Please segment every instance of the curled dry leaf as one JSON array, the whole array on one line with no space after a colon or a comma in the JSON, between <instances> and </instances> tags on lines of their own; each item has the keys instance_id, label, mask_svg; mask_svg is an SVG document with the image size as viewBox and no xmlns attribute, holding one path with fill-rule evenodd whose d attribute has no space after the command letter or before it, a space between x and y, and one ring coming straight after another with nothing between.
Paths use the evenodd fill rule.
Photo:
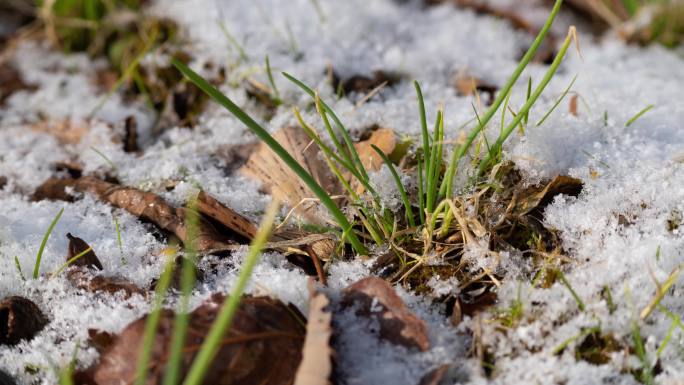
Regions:
<instances>
[{"instance_id":1,"label":"curled dry leaf","mask_svg":"<svg viewBox=\"0 0 684 385\"><path fill-rule=\"evenodd\" d=\"M183 242L187 242L186 208L173 208L156 194L144 191L131 187L127 187L103 181L93 177L83 177L78 179L75 187L75 191L91 193L100 199L125 210L174 234ZM201 217L198 224L199 229L197 237L194 241L198 252L206 252L226 249L232 242L220 235L212 225Z\"/></svg>"},{"instance_id":2,"label":"curled dry leaf","mask_svg":"<svg viewBox=\"0 0 684 385\"><path fill-rule=\"evenodd\" d=\"M273 233L264 248L282 251L285 253L296 253L302 255L309 255L308 248L311 248L313 252L321 259L325 261L329 260L334 251L336 244L334 237L330 235L322 234L313 234L299 230L293 229L283 229ZM197 200L197 210L204 215L219 223L223 226L251 241L255 235L258 227L251 221L234 210L226 206L202 190L198 195Z\"/></svg>"},{"instance_id":3,"label":"curled dry leaf","mask_svg":"<svg viewBox=\"0 0 684 385\"><path fill-rule=\"evenodd\" d=\"M258 148L249 158L247 162L241 169L242 173L261 182L274 198L286 203L290 208L294 208L296 213L311 223L325 225L329 220L328 212L315 203L315 195L297 175L264 143L260 143ZM337 195L341 193L341 188L326 164L319 156L318 146L310 145L311 141L302 128L297 126L290 126L279 130L272 137L307 171L311 174L329 195Z\"/></svg>"},{"instance_id":4,"label":"curled dry leaf","mask_svg":"<svg viewBox=\"0 0 684 385\"><path fill-rule=\"evenodd\" d=\"M289 385L293 383L296 371L301 359L301 352L305 331L297 311L276 300L265 297L244 297L218 351L207 372L204 383L222 385ZM109 384L133 384L136 368L132 363L136 362L143 339L146 316L130 324L110 342L106 341L98 364L89 371L92 383L100 385ZM217 315L224 300L224 296L216 295L191 313L189 329L181 361L183 377L186 373ZM146 384L161 384L170 348L175 314L166 310L162 312L153 348Z\"/></svg>"},{"instance_id":5,"label":"curled dry leaf","mask_svg":"<svg viewBox=\"0 0 684 385\"><path fill-rule=\"evenodd\" d=\"M344 289L342 303L343 307L355 306L358 315L376 318L380 325L380 336L392 343L425 351L429 349L430 343L426 324L408 309L391 285L383 279L375 277L369 277L360 280Z\"/></svg>"},{"instance_id":6,"label":"curled dry leaf","mask_svg":"<svg viewBox=\"0 0 684 385\"><path fill-rule=\"evenodd\" d=\"M91 249L76 260L72 262L71 266L78 266L88 268L94 268L98 270L103 270L103 266L92 248L82 239L74 236L70 233L67 233L67 238L69 239L67 261L89 249Z\"/></svg>"},{"instance_id":7,"label":"curled dry leaf","mask_svg":"<svg viewBox=\"0 0 684 385\"><path fill-rule=\"evenodd\" d=\"M569 176L559 175L543 186L534 186L521 191L518 195L511 203L513 207L512 213L516 215L524 215L529 213L536 209L542 209L547 205L552 202L553 198L558 195L563 194L571 196L578 196L582 190L583 184L581 180Z\"/></svg>"},{"instance_id":8,"label":"curled dry leaf","mask_svg":"<svg viewBox=\"0 0 684 385\"><path fill-rule=\"evenodd\" d=\"M328 307L330 302L325 294L316 290L313 281L309 279L309 291L310 295L309 304L309 312L306 335L303 348L302 359L296 374L294 385L331 385L330 376L332 372L332 360L333 350L330 345L330 340L332 333L331 320L332 322L332 314Z\"/></svg>"},{"instance_id":9,"label":"curled dry leaf","mask_svg":"<svg viewBox=\"0 0 684 385\"><path fill-rule=\"evenodd\" d=\"M0 301L0 345L15 345L22 340L31 340L38 332L44 328L48 321L39 308L31 301L25 298L17 296L11 296Z\"/></svg>"}]
</instances>

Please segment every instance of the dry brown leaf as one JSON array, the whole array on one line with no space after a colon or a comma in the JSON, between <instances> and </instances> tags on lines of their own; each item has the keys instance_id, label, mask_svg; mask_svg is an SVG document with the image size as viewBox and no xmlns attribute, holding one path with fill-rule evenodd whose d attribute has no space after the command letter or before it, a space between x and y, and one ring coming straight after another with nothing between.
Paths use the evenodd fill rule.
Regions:
<instances>
[{"instance_id":1,"label":"dry brown leaf","mask_svg":"<svg viewBox=\"0 0 684 385\"><path fill-rule=\"evenodd\" d=\"M369 138L354 144L354 146L365 169L371 171L376 171L380 169L383 164L383 160L372 147L373 144L389 156L395 149L397 144L395 132L389 128L378 128L372 132Z\"/></svg>"},{"instance_id":2,"label":"dry brown leaf","mask_svg":"<svg viewBox=\"0 0 684 385\"><path fill-rule=\"evenodd\" d=\"M542 188L538 186L531 187L518 194L512 213L516 215L525 215L538 208L542 208L551 202L556 195L563 194L573 196L577 196L581 192L583 185L581 180L568 176L558 175Z\"/></svg>"},{"instance_id":3,"label":"dry brown leaf","mask_svg":"<svg viewBox=\"0 0 684 385\"><path fill-rule=\"evenodd\" d=\"M83 137L87 135L89 131L89 127L87 123L83 121L74 120L66 118L68 119L42 121L34 124L30 127L33 131L47 133L54 137L62 144L78 144Z\"/></svg>"},{"instance_id":4,"label":"dry brown leaf","mask_svg":"<svg viewBox=\"0 0 684 385\"><path fill-rule=\"evenodd\" d=\"M257 226L248 219L223 204L208 194L201 190L197 197L196 204L196 209L201 213L217 221L226 227L246 238L250 240L256 235L257 230Z\"/></svg>"},{"instance_id":5,"label":"dry brown leaf","mask_svg":"<svg viewBox=\"0 0 684 385\"><path fill-rule=\"evenodd\" d=\"M426 323L409 310L390 284L381 278L373 277L368 277L358 281L344 289L342 303L343 307L355 306L357 310L356 315L376 318L380 325L380 336L390 342L408 347L418 348L422 351L428 351L430 344Z\"/></svg>"},{"instance_id":6,"label":"dry brown leaf","mask_svg":"<svg viewBox=\"0 0 684 385\"><path fill-rule=\"evenodd\" d=\"M259 147L250 157L247 162L241 169L242 173L261 182L274 198L286 203L291 208L295 208L295 212L309 222L325 226L330 220L327 212L312 200L316 196L304 183L265 143L260 143ZM309 145L311 141L301 127L291 126L278 130L272 137L306 170L313 176L329 195L338 195L341 191L339 185L330 171L327 165L319 156L319 148L314 145Z\"/></svg>"},{"instance_id":7,"label":"dry brown leaf","mask_svg":"<svg viewBox=\"0 0 684 385\"><path fill-rule=\"evenodd\" d=\"M301 359L301 352L305 331L296 309L291 308L276 300L265 297L245 297L242 301L204 380L204 384L229 385L289 385L293 383L296 371ZM135 364L142 345L146 316L130 324L110 342L108 337L98 363L89 372L92 383L100 385L109 384L132 384L137 369ZM191 313L189 329L181 360L181 376L185 376L187 371L217 315L224 300L224 296L216 295ZM171 342L175 316L172 311L164 310L161 315L153 347L146 384L153 385L162 383Z\"/></svg>"},{"instance_id":8,"label":"dry brown leaf","mask_svg":"<svg viewBox=\"0 0 684 385\"><path fill-rule=\"evenodd\" d=\"M330 345L330 341L332 333L332 314L328 307L330 302L325 294L316 290L313 281L309 279L309 291L310 295L309 304L309 314L307 324L307 329L302 354L302 359L295 377L294 385L331 385L330 376L332 372L332 358L333 350Z\"/></svg>"},{"instance_id":9,"label":"dry brown leaf","mask_svg":"<svg viewBox=\"0 0 684 385\"><path fill-rule=\"evenodd\" d=\"M53 178L51 177L38 187L31 196L31 201L54 200L58 200L70 202L74 201L74 196L66 191L68 187L74 187L76 183L76 179L67 178L65 179Z\"/></svg>"},{"instance_id":10,"label":"dry brown leaf","mask_svg":"<svg viewBox=\"0 0 684 385\"><path fill-rule=\"evenodd\" d=\"M112 276L95 275L88 271L82 268L75 268L67 271L67 277L69 281L74 287L94 293L104 293L113 294L121 292L124 300L136 294L145 296L146 292L132 282L122 277Z\"/></svg>"},{"instance_id":11,"label":"dry brown leaf","mask_svg":"<svg viewBox=\"0 0 684 385\"><path fill-rule=\"evenodd\" d=\"M92 248L82 239L74 236L70 233L67 233L67 238L69 239L67 261L89 249L86 253L73 262L72 262L70 266L78 266L88 268L94 268L98 270L103 270L103 266Z\"/></svg>"},{"instance_id":12,"label":"dry brown leaf","mask_svg":"<svg viewBox=\"0 0 684 385\"><path fill-rule=\"evenodd\" d=\"M147 192L131 187L127 187L103 181L93 177L82 177L75 183L75 190L83 193L87 192L117 207L121 208L142 219L154 223L161 228L175 234L183 243L187 241L186 208L175 208L166 203L162 198L153 193ZM194 241L197 251L201 253L227 249L233 242L220 235L208 221L200 217L198 225L199 229L197 237Z\"/></svg>"},{"instance_id":13,"label":"dry brown leaf","mask_svg":"<svg viewBox=\"0 0 684 385\"><path fill-rule=\"evenodd\" d=\"M31 301L23 297L15 296L10 296L0 301L0 345L16 345L22 340L30 340L49 322L39 308Z\"/></svg>"}]
</instances>

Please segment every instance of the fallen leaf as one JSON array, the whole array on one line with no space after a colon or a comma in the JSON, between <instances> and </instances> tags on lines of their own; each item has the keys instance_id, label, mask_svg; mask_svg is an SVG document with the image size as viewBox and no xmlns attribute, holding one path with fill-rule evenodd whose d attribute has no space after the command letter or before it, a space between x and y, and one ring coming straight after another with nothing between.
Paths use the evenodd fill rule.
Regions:
<instances>
[{"instance_id":1,"label":"fallen leaf","mask_svg":"<svg viewBox=\"0 0 684 385\"><path fill-rule=\"evenodd\" d=\"M124 300L136 294L145 296L146 292L132 282L122 277L112 276L95 275L81 268L67 270L67 277L73 286L94 293L106 293L114 295L121 292Z\"/></svg>"},{"instance_id":2,"label":"fallen leaf","mask_svg":"<svg viewBox=\"0 0 684 385\"><path fill-rule=\"evenodd\" d=\"M67 233L67 238L69 239L67 261L89 249L91 249L72 263L71 266L79 266L87 268L94 268L98 270L103 270L103 266L93 250L85 241L80 238L74 236L70 233Z\"/></svg>"},{"instance_id":3,"label":"fallen leaf","mask_svg":"<svg viewBox=\"0 0 684 385\"><path fill-rule=\"evenodd\" d=\"M342 303L343 307L355 306L357 315L376 318L380 325L380 336L392 343L425 351L429 349L430 343L425 322L410 311L396 293L393 287L385 280L375 277L367 277L356 282L344 289Z\"/></svg>"},{"instance_id":4,"label":"fallen leaf","mask_svg":"<svg viewBox=\"0 0 684 385\"><path fill-rule=\"evenodd\" d=\"M197 197L196 204L196 209L201 213L217 221L227 228L244 237L250 240L256 235L257 230L257 226L248 219L235 211L226 206L208 194L201 190Z\"/></svg>"},{"instance_id":5,"label":"fallen leaf","mask_svg":"<svg viewBox=\"0 0 684 385\"><path fill-rule=\"evenodd\" d=\"M31 201L54 200L72 202L76 199L72 194L67 191L69 187L73 188L76 184L76 180L71 178L66 178L64 179L51 177L38 187L31 196Z\"/></svg>"},{"instance_id":6,"label":"fallen leaf","mask_svg":"<svg viewBox=\"0 0 684 385\"><path fill-rule=\"evenodd\" d=\"M354 146L365 169L371 171L378 171L383 164L383 160L377 152L373 150L372 146L375 145L384 153L389 156L394 150L397 143L395 134L393 130L388 128L377 128L371 132L370 136L368 139L355 143Z\"/></svg>"},{"instance_id":7,"label":"fallen leaf","mask_svg":"<svg viewBox=\"0 0 684 385\"><path fill-rule=\"evenodd\" d=\"M559 175L546 184L543 188L539 186L534 186L526 189L519 193L516 200L512 201L513 207L512 213L516 215L525 215L536 209L542 209L552 201L555 196L562 194L573 196L578 196L583 188L583 183L579 179L567 176Z\"/></svg>"},{"instance_id":8,"label":"fallen leaf","mask_svg":"<svg viewBox=\"0 0 684 385\"><path fill-rule=\"evenodd\" d=\"M33 131L47 133L54 137L62 144L78 144L83 137L87 135L89 131L89 127L86 122L67 118L59 120L49 120L41 121L32 125L31 128Z\"/></svg>"},{"instance_id":9,"label":"fallen leaf","mask_svg":"<svg viewBox=\"0 0 684 385\"><path fill-rule=\"evenodd\" d=\"M265 297L244 297L203 382L207 384L228 385L289 385L293 383L296 371L301 359L301 352L305 331L296 311L276 300ZM128 325L101 353L100 360L90 372L93 384L132 384L135 376L137 360L143 339L146 316ZM216 295L190 313L189 330L181 361L181 376L185 376L194 358L217 315L224 300L224 296ZM164 310L161 315L153 347L146 384L150 385L162 383L171 342L175 316L172 311Z\"/></svg>"},{"instance_id":10,"label":"fallen leaf","mask_svg":"<svg viewBox=\"0 0 684 385\"><path fill-rule=\"evenodd\" d=\"M103 181L93 177L82 177L75 183L75 191L91 193L98 198L115 206L126 210L132 214L144 220L154 223L161 228L175 234L182 242L187 243L186 208L175 208L166 203L162 198L153 193L143 191L132 187L127 187ZM194 242L198 252L203 253L220 250L224 250L234 243L218 233L214 227L207 221L200 217L198 225L198 233Z\"/></svg>"},{"instance_id":11,"label":"fallen leaf","mask_svg":"<svg viewBox=\"0 0 684 385\"><path fill-rule=\"evenodd\" d=\"M22 340L31 340L38 332L44 328L48 321L39 308L31 301L25 298L17 296L11 296L3 299L0 303L0 345L16 345Z\"/></svg>"},{"instance_id":12,"label":"fallen leaf","mask_svg":"<svg viewBox=\"0 0 684 385\"><path fill-rule=\"evenodd\" d=\"M309 291L310 295L309 304L309 314L307 324L307 329L302 354L302 359L296 374L294 385L331 385L330 376L332 372L332 360L333 350L330 345L330 341L332 333L332 314L328 307L330 302L325 294L316 290L313 281L309 279Z\"/></svg>"},{"instance_id":13,"label":"fallen leaf","mask_svg":"<svg viewBox=\"0 0 684 385\"><path fill-rule=\"evenodd\" d=\"M242 173L261 182L274 198L286 203L291 208L295 208L295 212L312 224L326 225L329 221L329 216L327 211L320 207L315 199L315 195L297 175L265 143L260 143L259 147L250 157L247 162L241 169ZM329 169L326 163L319 158L319 150L317 146L309 145L311 141L302 128L297 126L291 126L281 129L274 134L273 138L306 170L310 173L329 195L337 195L341 192L341 188Z\"/></svg>"}]
</instances>

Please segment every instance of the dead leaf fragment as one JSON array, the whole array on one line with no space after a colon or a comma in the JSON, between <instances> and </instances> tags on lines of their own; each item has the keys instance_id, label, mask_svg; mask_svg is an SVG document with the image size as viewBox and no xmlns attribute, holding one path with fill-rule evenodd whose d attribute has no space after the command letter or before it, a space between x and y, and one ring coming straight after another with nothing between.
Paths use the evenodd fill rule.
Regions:
<instances>
[{"instance_id":1,"label":"dead leaf fragment","mask_svg":"<svg viewBox=\"0 0 684 385\"><path fill-rule=\"evenodd\" d=\"M415 348L425 351L429 349L430 343L425 322L419 318L409 310L390 284L381 278L373 277L368 277L358 281L343 290L343 307L356 306L358 315L376 318L380 324L380 336L392 343Z\"/></svg>"},{"instance_id":2,"label":"dead leaf fragment","mask_svg":"<svg viewBox=\"0 0 684 385\"><path fill-rule=\"evenodd\" d=\"M41 330L47 325L48 321L39 308L31 301L23 297L15 296L11 296L3 299L0 303L0 345L15 345L22 340L30 340Z\"/></svg>"},{"instance_id":3,"label":"dead leaf fragment","mask_svg":"<svg viewBox=\"0 0 684 385\"><path fill-rule=\"evenodd\" d=\"M569 176L559 175L554 178L542 188L538 186L531 187L523 191L518 195L513 213L519 215L525 215L536 209L542 209L552 201L555 196L562 194L573 196L578 196L583 188L583 184L581 180Z\"/></svg>"},{"instance_id":4,"label":"dead leaf fragment","mask_svg":"<svg viewBox=\"0 0 684 385\"><path fill-rule=\"evenodd\" d=\"M31 196L31 201L53 200L57 200L71 202L75 199L73 195L67 192L68 188L73 188L76 183L76 179L66 178L64 179L51 177L38 187Z\"/></svg>"},{"instance_id":5,"label":"dead leaf fragment","mask_svg":"<svg viewBox=\"0 0 684 385\"><path fill-rule=\"evenodd\" d=\"M74 120L67 118L67 119L42 121L32 125L31 128L33 131L46 133L51 135L57 139L60 144L78 144L83 137L87 135L89 131L89 127L87 123L83 121Z\"/></svg>"},{"instance_id":6,"label":"dead leaf fragment","mask_svg":"<svg viewBox=\"0 0 684 385\"><path fill-rule=\"evenodd\" d=\"M85 241L80 238L74 236L70 233L67 233L67 238L69 239L67 261L89 249L91 249L72 263L71 266L79 266L87 268L94 268L98 270L103 270L103 266L93 250Z\"/></svg>"},{"instance_id":7,"label":"dead leaf fragment","mask_svg":"<svg viewBox=\"0 0 684 385\"><path fill-rule=\"evenodd\" d=\"M309 304L309 314L307 324L307 329L302 354L302 359L296 374L294 385L331 385L330 376L332 372L332 358L333 350L330 345L330 341L332 333L331 320L332 322L332 314L328 307L330 302L325 294L316 290L312 280L309 280L309 291L310 295Z\"/></svg>"},{"instance_id":8,"label":"dead leaf fragment","mask_svg":"<svg viewBox=\"0 0 684 385\"><path fill-rule=\"evenodd\" d=\"M289 385L293 383L296 371L301 359L301 351L305 331L294 311L279 301L264 297L245 297L242 302L207 373L203 383L222 385ZM136 368L131 362L136 362L143 339L146 316L128 325L102 352L99 363L91 370L93 383L98 385L133 384ZM189 331L183 352L181 376L185 376L197 352L216 317L225 297L217 295L190 313ZM166 310L162 312L153 347L146 384L162 384L166 361L170 347L175 315L172 311Z\"/></svg>"},{"instance_id":9,"label":"dead leaf fragment","mask_svg":"<svg viewBox=\"0 0 684 385\"><path fill-rule=\"evenodd\" d=\"M261 182L274 198L286 203L290 208L295 208L295 212L311 223L325 225L328 221L328 213L316 203L315 195L306 185L263 141L257 149L249 158L247 162L241 169L242 173ZM338 195L341 191L340 186L330 171L326 163L319 158L319 148L314 145L309 145L311 141L302 128L297 126L288 126L276 132L273 137L330 195Z\"/></svg>"},{"instance_id":10,"label":"dead leaf fragment","mask_svg":"<svg viewBox=\"0 0 684 385\"><path fill-rule=\"evenodd\" d=\"M154 223L161 228L175 234L182 242L187 243L186 208L175 208L166 203L160 196L131 187L123 186L103 181L93 177L83 177L78 179L75 187L75 191L91 193L100 199L120 208L124 209L144 220ZM221 236L211 224L201 217L198 225L199 229L197 237L194 241L196 249L200 253L225 249L233 243L225 237Z\"/></svg>"},{"instance_id":11,"label":"dead leaf fragment","mask_svg":"<svg viewBox=\"0 0 684 385\"><path fill-rule=\"evenodd\" d=\"M226 227L246 238L251 240L256 234L257 230L257 226L249 220L234 210L226 206L202 190L197 196L196 205L196 209L201 213L217 221Z\"/></svg>"},{"instance_id":12,"label":"dead leaf fragment","mask_svg":"<svg viewBox=\"0 0 684 385\"><path fill-rule=\"evenodd\" d=\"M378 153L372 149L373 144L389 156L396 149L396 136L393 130L389 128L379 128L374 130L373 130L368 139L355 143L354 146L364 167L368 170L376 171L380 169L383 164L383 160Z\"/></svg>"},{"instance_id":13,"label":"dead leaf fragment","mask_svg":"<svg viewBox=\"0 0 684 385\"><path fill-rule=\"evenodd\" d=\"M122 277L112 276L95 275L81 268L72 269L67 272L67 277L73 286L93 293L105 293L113 295L117 293L122 293L122 298L127 299L137 294L143 296L147 293L145 291L130 281Z\"/></svg>"}]
</instances>

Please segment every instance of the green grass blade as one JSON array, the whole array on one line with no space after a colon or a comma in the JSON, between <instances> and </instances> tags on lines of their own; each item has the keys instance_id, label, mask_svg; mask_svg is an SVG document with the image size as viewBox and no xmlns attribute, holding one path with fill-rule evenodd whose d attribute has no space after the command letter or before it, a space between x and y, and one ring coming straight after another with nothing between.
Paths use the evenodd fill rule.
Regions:
<instances>
[{"instance_id":1,"label":"green grass blade","mask_svg":"<svg viewBox=\"0 0 684 385\"><path fill-rule=\"evenodd\" d=\"M158 281L155 290L155 300L153 309L146 319L145 328L141 350L139 354L136 369L136 375L134 385L143 385L147 383L147 375L149 368L150 359L156 336L157 329L161 315L161 309L164 298L172 277L172 273L174 269L174 257L169 255L169 259L166 264L165 268Z\"/></svg>"},{"instance_id":2,"label":"green grass blade","mask_svg":"<svg viewBox=\"0 0 684 385\"><path fill-rule=\"evenodd\" d=\"M626 128L630 126L632 124L642 116L654 107L654 105L649 105L640 111L626 122L625 127Z\"/></svg>"},{"instance_id":3,"label":"green grass blade","mask_svg":"<svg viewBox=\"0 0 684 385\"><path fill-rule=\"evenodd\" d=\"M526 101L530 99L532 90L532 80L531 76L528 80L527 90L526 97ZM525 127L527 127L529 119L529 111L525 114L524 119L524 123ZM506 109L505 105L504 108L503 113L505 114Z\"/></svg>"},{"instance_id":4,"label":"green grass blade","mask_svg":"<svg viewBox=\"0 0 684 385\"><path fill-rule=\"evenodd\" d=\"M458 150L453 152L448 168L440 188L440 196L451 197L453 185L453 180L456 170L457 164L464 155L478 134L495 114L511 89L528 64L534 57L541 44L544 40L549 31L552 24L561 7L563 0L556 0L556 1L544 25L510 77L501 89L494 101L484 116L481 123L471 131L466 140L466 142L461 145Z\"/></svg>"},{"instance_id":5,"label":"green grass blade","mask_svg":"<svg viewBox=\"0 0 684 385\"><path fill-rule=\"evenodd\" d=\"M570 27L568 34L558 53L549 67L540 83L535 89L530 98L523 106L518 113L504 131L498 138L491 151L485 159L480 164L477 174L478 176L482 175L486 168L491 165L493 159L491 154L500 152L505 141L521 121L525 113L526 114L542 93L556 72L562 61L572 40L576 33L574 27Z\"/></svg>"},{"instance_id":6,"label":"green grass blade","mask_svg":"<svg viewBox=\"0 0 684 385\"><path fill-rule=\"evenodd\" d=\"M632 338L634 345L634 349L635 353L641 362L642 366L641 372L639 380L646 385L653 385L654 381L653 374L649 358L648 357L642 340L639 326L637 322L633 320L632 325Z\"/></svg>"},{"instance_id":7,"label":"green grass blade","mask_svg":"<svg viewBox=\"0 0 684 385\"><path fill-rule=\"evenodd\" d=\"M187 228L187 235L185 245L185 254L182 260L181 275L181 296L176 313L169 356L169 360L167 362L163 385L177 385L180 379L181 361L190 319L189 314L189 306L190 298L196 279L195 273L196 249L196 240L199 230L199 214L196 210L196 197L192 197L185 210L185 220Z\"/></svg>"},{"instance_id":8,"label":"green grass blade","mask_svg":"<svg viewBox=\"0 0 684 385\"><path fill-rule=\"evenodd\" d=\"M248 57L242 46L238 42L235 38L228 30L224 22L219 22L219 26L221 30L231 46L238 52L240 59L244 61L248 61Z\"/></svg>"},{"instance_id":9,"label":"green grass blade","mask_svg":"<svg viewBox=\"0 0 684 385\"><path fill-rule=\"evenodd\" d=\"M561 271L558 271L559 278L564 286L569 290L572 296L575 300L577 303L580 310L580 311L584 312L586 308L585 304L579 296L572 287L569 282Z\"/></svg>"},{"instance_id":10,"label":"green grass blade","mask_svg":"<svg viewBox=\"0 0 684 385\"><path fill-rule=\"evenodd\" d=\"M201 384L208 369L218 349L225 334L229 329L234 315L237 310L240 303L242 294L251 276L253 269L257 262L262 249L269 237L279 208L278 203L274 201L266 212L258 231L252 242L248 253L243 263L240 274L233 290L230 295L225 301L217 317L198 352L184 382L184 385L197 385Z\"/></svg>"},{"instance_id":11,"label":"green grass blade","mask_svg":"<svg viewBox=\"0 0 684 385\"><path fill-rule=\"evenodd\" d=\"M427 185L426 208L428 213L432 214L436 198L436 179L439 159L436 159L441 151L435 148L430 148L430 156L426 170ZM434 128L434 137L432 143L433 147L437 146L439 141L439 135L440 127L443 126L443 111L439 109L437 115Z\"/></svg>"},{"instance_id":12,"label":"green grass blade","mask_svg":"<svg viewBox=\"0 0 684 385\"><path fill-rule=\"evenodd\" d=\"M267 75L270 85L274 93L274 102L278 105L282 104L282 100L281 100L279 91L275 83L270 64L269 56L267 55L266 54L265 61Z\"/></svg>"},{"instance_id":13,"label":"green grass blade","mask_svg":"<svg viewBox=\"0 0 684 385\"><path fill-rule=\"evenodd\" d=\"M118 220L118 219L114 214L113 217L115 226L115 230L117 237L117 244L120 252L120 256L122 264L125 265L127 262L124 256L123 246L121 234L120 227Z\"/></svg>"},{"instance_id":14,"label":"green grass blade","mask_svg":"<svg viewBox=\"0 0 684 385\"><path fill-rule=\"evenodd\" d=\"M418 182L419 207L419 215L422 226L425 224L425 208L423 186L423 173L422 164L420 155L417 160Z\"/></svg>"},{"instance_id":15,"label":"green grass blade","mask_svg":"<svg viewBox=\"0 0 684 385\"><path fill-rule=\"evenodd\" d=\"M43 253L48 239L57 223L63 214L64 208L61 208L58 213L52 221L47 230L43 238L38 251L35 262L33 273L33 279L37 279L39 275L39 270Z\"/></svg>"},{"instance_id":16,"label":"green grass blade","mask_svg":"<svg viewBox=\"0 0 684 385\"><path fill-rule=\"evenodd\" d=\"M197 86L211 97L217 102L227 109L273 150L304 182L314 193L324 206L329 210L344 232L348 232L348 240L356 252L360 254L367 254L366 249L353 232L349 231L352 227L342 211L336 205L327 193L303 167L273 138L270 134L239 107L195 72L181 62L174 58L172 61L173 65Z\"/></svg>"},{"instance_id":17,"label":"green grass blade","mask_svg":"<svg viewBox=\"0 0 684 385\"><path fill-rule=\"evenodd\" d=\"M388 167L394 179L401 196L402 201L404 205L408 222L411 227L415 227L415 223L410 203L406 191L396 170L390 159L389 159L385 153L372 143L371 146L375 151L383 160Z\"/></svg>"},{"instance_id":18,"label":"green grass blade","mask_svg":"<svg viewBox=\"0 0 684 385\"><path fill-rule=\"evenodd\" d=\"M574 84L576 80L578 75L575 75L572 80L568 86L563 92L559 98L558 98L554 104L547 112L536 124L536 126L541 126L543 123L552 113L558 106L566 96ZM529 111L528 112L526 115L528 115ZM528 99L529 101L529 96Z\"/></svg>"},{"instance_id":19,"label":"green grass blade","mask_svg":"<svg viewBox=\"0 0 684 385\"><path fill-rule=\"evenodd\" d=\"M18 256L14 256L14 258L15 266L19 274L22 281L26 281L25 277L22 270L20 262L18 258Z\"/></svg>"},{"instance_id":20,"label":"green grass blade","mask_svg":"<svg viewBox=\"0 0 684 385\"><path fill-rule=\"evenodd\" d=\"M334 110L321 100L320 102L322 106L330 116L340 131L351 155L352 155L354 162L357 166L361 175L368 180L368 175L358 155L348 131L334 112ZM313 98L315 98L315 92L298 79L287 73L283 72L283 75L299 87Z\"/></svg>"},{"instance_id":21,"label":"green grass blade","mask_svg":"<svg viewBox=\"0 0 684 385\"><path fill-rule=\"evenodd\" d=\"M419 112L421 128L421 133L423 145L423 156L425 160L425 167L426 183L427 181L427 176L431 174L430 171L430 146L429 139L430 141L427 125L426 114L423 95L419 83L416 81L414 81L414 86L416 91L419 108ZM425 186L424 190L427 191L427 186Z\"/></svg>"}]
</instances>

